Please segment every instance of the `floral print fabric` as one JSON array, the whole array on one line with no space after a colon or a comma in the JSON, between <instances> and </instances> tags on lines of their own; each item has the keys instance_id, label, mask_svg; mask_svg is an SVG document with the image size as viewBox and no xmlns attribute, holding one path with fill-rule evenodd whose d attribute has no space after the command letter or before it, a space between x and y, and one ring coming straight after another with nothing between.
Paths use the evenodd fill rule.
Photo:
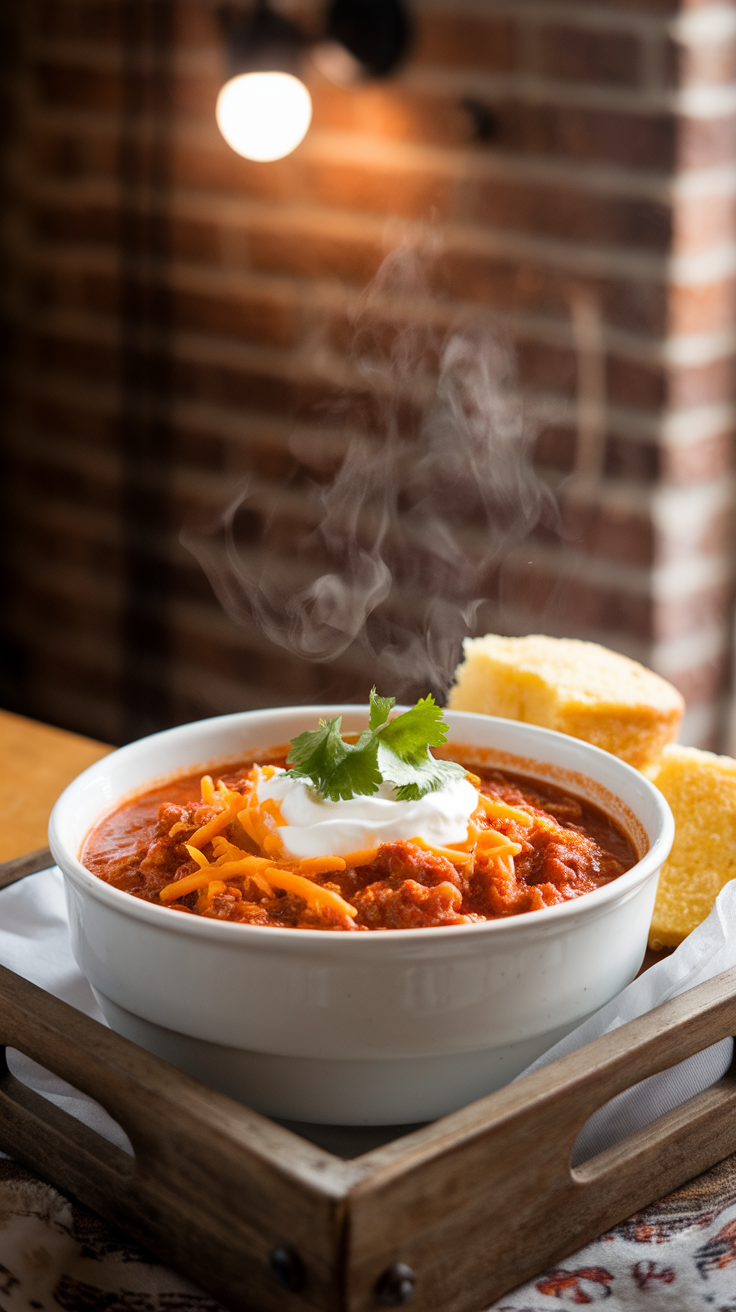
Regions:
<instances>
[{"instance_id":1,"label":"floral print fabric","mask_svg":"<svg viewBox=\"0 0 736 1312\"><path fill-rule=\"evenodd\" d=\"M566 1260L496 1302L490 1312L554 1312L604 1303L608 1312L736 1312L736 1158L732 1157L661 1201L646 1208Z\"/></svg>"}]
</instances>

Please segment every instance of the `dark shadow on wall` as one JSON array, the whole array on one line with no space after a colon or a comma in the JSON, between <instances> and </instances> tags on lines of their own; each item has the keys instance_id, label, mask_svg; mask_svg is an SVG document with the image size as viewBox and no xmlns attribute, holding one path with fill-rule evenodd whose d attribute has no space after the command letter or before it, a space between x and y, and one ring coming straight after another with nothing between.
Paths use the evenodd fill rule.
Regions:
<instances>
[{"instance_id":1,"label":"dark shadow on wall","mask_svg":"<svg viewBox=\"0 0 736 1312\"><path fill-rule=\"evenodd\" d=\"M171 431L172 375L171 343L172 315L169 265L171 250L169 212L170 196L172 105L171 66L173 11L172 0L130 0L122 9L123 98L119 155L121 544L123 556L120 673L120 740L129 741L162 728L171 716L170 566L172 437Z\"/></svg>"},{"instance_id":2,"label":"dark shadow on wall","mask_svg":"<svg viewBox=\"0 0 736 1312\"><path fill-rule=\"evenodd\" d=\"M10 516L8 502L12 495L9 444L9 425L11 421L11 380L18 347L17 302L17 274L11 254L12 232L18 220L14 185L14 164L13 153L17 130L16 83L20 60L21 30L21 4L17 1L0 7L0 705L20 713L26 706L25 665L23 648L13 635L10 615L13 602L13 585L9 557Z\"/></svg>"}]
</instances>

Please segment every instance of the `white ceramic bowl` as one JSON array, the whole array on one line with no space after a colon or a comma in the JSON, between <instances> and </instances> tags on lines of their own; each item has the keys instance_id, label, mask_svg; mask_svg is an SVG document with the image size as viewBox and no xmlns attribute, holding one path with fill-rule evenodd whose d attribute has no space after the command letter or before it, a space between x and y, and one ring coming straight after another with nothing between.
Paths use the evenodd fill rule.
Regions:
<instances>
[{"instance_id":1,"label":"white ceramic bowl","mask_svg":"<svg viewBox=\"0 0 736 1312\"><path fill-rule=\"evenodd\" d=\"M49 833L50 848L65 877L74 954L114 1029L209 1083L269 1115L304 1121L354 1125L400 1124L434 1119L500 1087L632 980L642 962L660 866L669 853L675 825L663 795L638 771L585 742L527 724L467 713L447 712L450 743L463 746L463 762L498 766L558 784L602 806L627 830L641 858L631 870L601 889L552 908L480 924L355 934L249 926L181 915L130 896L88 873L77 857L92 822L121 798L159 776L279 744L316 724L319 715L343 713L343 732L362 729L367 708L322 706L246 712L186 725L128 745L97 762L66 788L53 810Z\"/></svg>"}]
</instances>

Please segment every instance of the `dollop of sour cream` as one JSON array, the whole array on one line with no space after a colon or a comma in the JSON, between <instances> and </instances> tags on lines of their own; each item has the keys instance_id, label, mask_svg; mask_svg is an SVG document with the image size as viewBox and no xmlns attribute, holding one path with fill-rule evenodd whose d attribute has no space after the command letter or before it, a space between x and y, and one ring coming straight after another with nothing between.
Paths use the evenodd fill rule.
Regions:
<instances>
[{"instance_id":1,"label":"dollop of sour cream","mask_svg":"<svg viewBox=\"0 0 736 1312\"><path fill-rule=\"evenodd\" d=\"M259 803L269 798L278 802L285 824L277 830L287 855L300 859L322 856L343 856L356 851L373 848L384 842L407 840L418 837L435 847L465 842L469 820L479 803L478 790L466 779L453 779L442 788L427 794L417 801L398 801L392 785L383 783L372 796L359 795L349 800L333 801L322 799L307 781L293 777L288 771L277 769L269 779L258 779L256 787Z\"/></svg>"}]
</instances>

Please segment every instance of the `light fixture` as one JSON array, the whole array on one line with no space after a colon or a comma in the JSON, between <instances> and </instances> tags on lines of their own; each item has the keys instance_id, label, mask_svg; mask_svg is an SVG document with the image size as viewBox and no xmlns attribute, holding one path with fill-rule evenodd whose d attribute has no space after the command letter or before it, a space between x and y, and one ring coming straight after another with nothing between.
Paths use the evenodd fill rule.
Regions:
<instances>
[{"instance_id":1,"label":"light fixture","mask_svg":"<svg viewBox=\"0 0 736 1312\"><path fill-rule=\"evenodd\" d=\"M325 37L314 45L311 55L320 68L331 80L343 83L383 77L392 71L406 53L410 39L410 27L406 12L399 0L332 0L328 8Z\"/></svg>"},{"instance_id":2,"label":"light fixture","mask_svg":"<svg viewBox=\"0 0 736 1312\"><path fill-rule=\"evenodd\" d=\"M258 161L273 161L291 153L302 140L311 122L312 104L308 89L298 76L301 55L306 41L297 25L271 9L268 0L258 0L249 14L228 8L220 12L227 37L227 49L230 78L220 90L216 107L216 120L224 138L234 151L247 158Z\"/></svg>"},{"instance_id":3,"label":"light fixture","mask_svg":"<svg viewBox=\"0 0 736 1312\"><path fill-rule=\"evenodd\" d=\"M257 0L249 12L227 7L219 12L225 33L230 76L219 92L215 117L225 140L236 153L255 161L272 161L290 154L304 138L312 118L311 95L299 75L307 51L325 76L342 85L388 74L408 48L409 25L400 0L330 0L323 37L311 42L294 22L274 10L268 0Z\"/></svg>"},{"instance_id":4,"label":"light fixture","mask_svg":"<svg viewBox=\"0 0 736 1312\"><path fill-rule=\"evenodd\" d=\"M216 110L217 123L225 140L238 154L255 161L272 161L288 155L299 145L306 133L312 117L312 104L310 94L303 82L292 74L282 71L254 72L237 75L225 84L218 95Z\"/></svg>"}]
</instances>

